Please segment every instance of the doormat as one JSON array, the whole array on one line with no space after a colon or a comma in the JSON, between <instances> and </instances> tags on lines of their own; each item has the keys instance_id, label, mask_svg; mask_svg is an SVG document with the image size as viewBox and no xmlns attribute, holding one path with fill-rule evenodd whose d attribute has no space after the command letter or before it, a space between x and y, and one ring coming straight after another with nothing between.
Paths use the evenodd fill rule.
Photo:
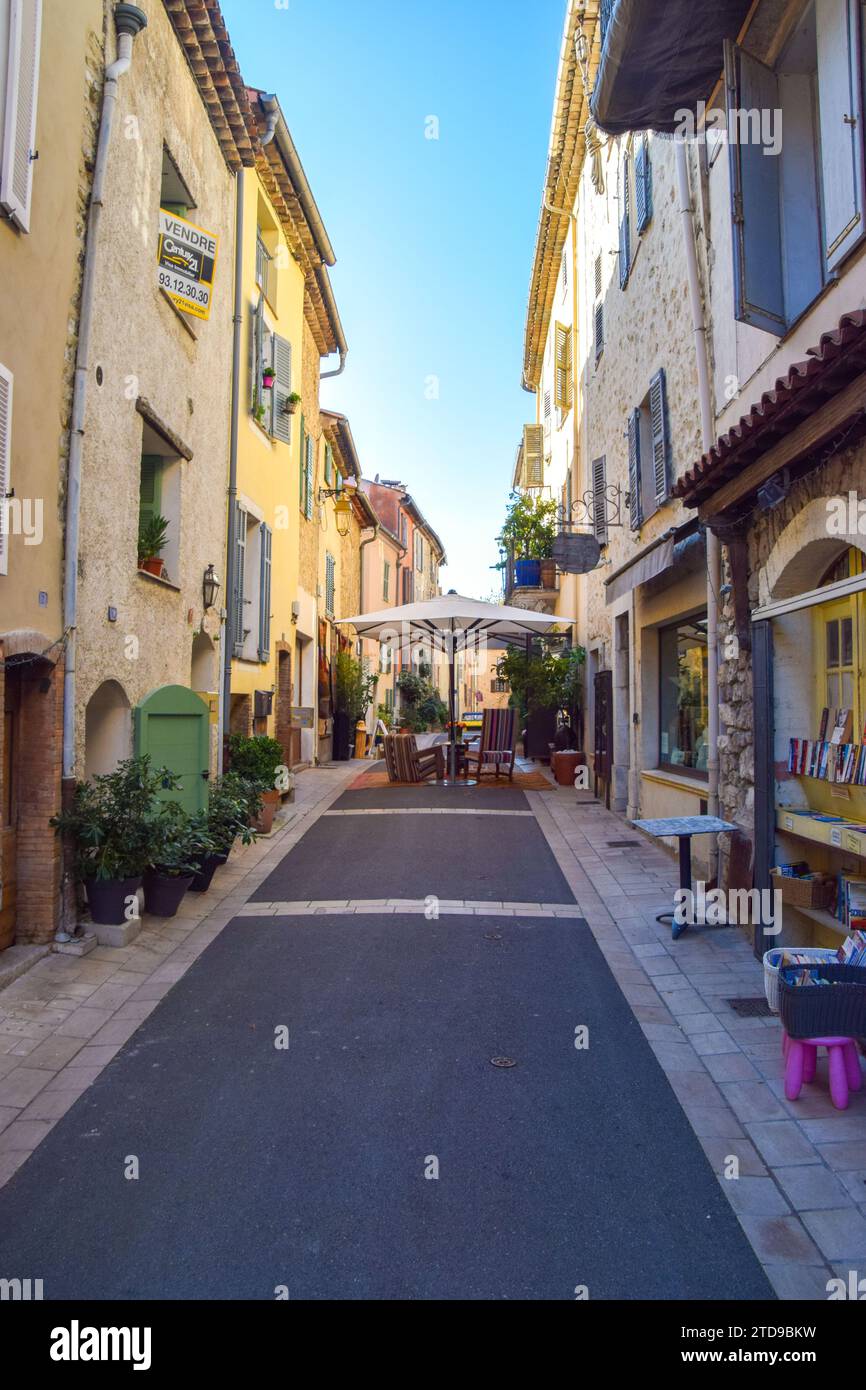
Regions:
<instances>
[{"instance_id":1,"label":"doormat","mask_svg":"<svg viewBox=\"0 0 866 1390\"><path fill-rule=\"evenodd\" d=\"M746 1018L759 1017L773 1017L774 1013L764 997L750 997L746 998L730 998L725 1001L738 1016Z\"/></svg>"},{"instance_id":2,"label":"doormat","mask_svg":"<svg viewBox=\"0 0 866 1390\"><path fill-rule=\"evenodd\" d=\"M488 775L477 782L477 788L470 789L514 788L522 790L550 790L552 784L544 774L538 771L526 772L515 771L512 781L506 776L500 776L498 780ZM348 791L382 787L419 786L436 787L436 780L430 779L422 783L398 782L389 782L387 771L368 770L362 773L347 786Z\"/></svg>"}]
</instances>

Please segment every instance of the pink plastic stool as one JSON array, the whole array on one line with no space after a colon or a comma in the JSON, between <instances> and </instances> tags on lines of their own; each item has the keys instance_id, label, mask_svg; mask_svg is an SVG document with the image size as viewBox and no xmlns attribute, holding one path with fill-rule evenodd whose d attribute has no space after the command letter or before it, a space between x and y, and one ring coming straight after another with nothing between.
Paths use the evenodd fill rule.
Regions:
<instances>
[{"instance_id":1,"label":"pink plastic stool","mask_svg":"<svg viewBox=\"0 0 866 1390\"><path fill-rule=\"evenodd\" d=\"M804 1082L808 1084L815 1080L818 1047L826 1047L828 1052L830 1092L833 1105L842 1111L848 1107L850 1091L860 1091L862 1084L862 1076L857 1048L854 1039L839 1037L831 1037L796 1040L783 1033L783 1050L786 1058L785 1087L786 1097L792 1101L797 1100Z\"/></svg>"}]
</instances>

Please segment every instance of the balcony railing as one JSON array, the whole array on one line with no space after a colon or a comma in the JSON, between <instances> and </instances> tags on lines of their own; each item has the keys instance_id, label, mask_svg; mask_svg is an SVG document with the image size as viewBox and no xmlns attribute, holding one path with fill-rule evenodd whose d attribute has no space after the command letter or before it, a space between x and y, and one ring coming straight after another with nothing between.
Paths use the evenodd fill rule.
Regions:
<instances>
[{"instance_id":1,"label":"balcony railing","mask_svg":"<svg viewBox=\"0 0 866 1390\"><path fill-rule=\"evenodd\" d=\"M507 601L516 590L532 590L551 593L558 589L558 575L555 562L551 559L545 560L521 558L515 558L508 556L505 565L505 596Z\"/></svg>"}]
</instances>

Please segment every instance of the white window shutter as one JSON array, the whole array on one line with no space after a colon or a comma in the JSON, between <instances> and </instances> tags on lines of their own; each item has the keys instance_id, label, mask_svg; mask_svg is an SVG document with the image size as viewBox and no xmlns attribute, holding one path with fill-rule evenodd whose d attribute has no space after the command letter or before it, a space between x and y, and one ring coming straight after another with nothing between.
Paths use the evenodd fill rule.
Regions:
<instances>
[{"instance_id":1,"label":"white window shutter","mask_svg":"<svg viewBox=\"0 0 866 1390\"><path fill-rule=\"evenodd\" d=\"M816 11L817 24L819 108L825 230L826 270L832 271L864 236L864 185L866 181L864 158L863 104L861 88L860 0L818 0Z\"/></svg>"},{"instance_id":2,"label":"white window shutter","mask_svg":"<svg viewBox=\"0 0 866 1390\"><path fill-rule=\"evenodd\" d=\"M291 415L286 412L286 402L292 390L292 361L291 344L285 339L276 334L273 338L273 364L275 369L276 379L272 394L272 425L271 432L274 437L287 444L291 443Z\"/></svg>"},{"instance_id":3,"label":"white window shutter","mask_svg":"<svg viewBox=\"0 0 866 1390\"><path fill-rule=\"evenodd\" d=\"M9 531L9 514L6 502L7 496L11 491L11 448L12 426L13 377L6 367L0 366L0 575L6 575L8 571Z\"/></svg>"},{"instance_id":4,"label":"white window shutter","mask_svg":"<svg viewBox=\"0 0 866 1390\"><path fill-rule=\"evenodd\" d=\"M3 129L3 144L0 168L0 204L22 231L29 231L33 172L32 156L35 145L40 46L42 0L11 0L6 98Z\"/></svg>"}]
</instances>

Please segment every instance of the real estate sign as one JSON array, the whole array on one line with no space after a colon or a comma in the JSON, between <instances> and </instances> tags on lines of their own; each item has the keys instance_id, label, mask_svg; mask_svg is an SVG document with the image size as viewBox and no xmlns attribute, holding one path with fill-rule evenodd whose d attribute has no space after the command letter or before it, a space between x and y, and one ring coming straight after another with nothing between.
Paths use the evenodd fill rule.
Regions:
<instances>
[{"instance_id":1,"label":"real estate sign","mask_svg":"<svg viewBox=\"0 0 866 1390\"><path fill-rule=\"evenodd\" d=\"M209 318L218 244L217 236L174 214L161 209L159 217L158 268L158 285L181 310L205 320Z\"/></svg>"}]
</instances>

